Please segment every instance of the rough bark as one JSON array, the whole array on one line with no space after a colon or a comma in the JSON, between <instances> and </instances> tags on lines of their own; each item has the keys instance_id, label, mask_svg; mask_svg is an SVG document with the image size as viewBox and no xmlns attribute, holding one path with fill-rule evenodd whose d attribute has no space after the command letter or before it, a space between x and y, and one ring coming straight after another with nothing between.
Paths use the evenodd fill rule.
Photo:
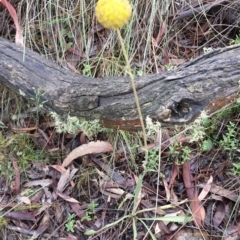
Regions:
<instances>
[{"instance_id":1,"label":"rough bark","mask_svg":"<svg viewBox=\"0 0 240 240\"><path fill-rule=\"evenodd\" d=\"M104 125L108 127L127 129L132 130L140 128L137 112L133 95L128 77L94 78L90 78L77 74L71 72L60 67L36 53L27 49L23 49L4 39L0 38L0 82L18 93L24 93L26 98L35 98L35 89L41 88L43 94L40 100L47 101L45 105L49 108L60 114L71 113L69 114L90 120L95 119L101 120ZM211 113L229 104L236 99L238 93L240 76L240 46L234 46L215 50L189 62L175 71L139 77L135 80L141 106L144 118L148 115L152 118L160 121L163 123L183 123L191 121L199 115L200 111L205 110Z\"/></svg>"}]
</instances>

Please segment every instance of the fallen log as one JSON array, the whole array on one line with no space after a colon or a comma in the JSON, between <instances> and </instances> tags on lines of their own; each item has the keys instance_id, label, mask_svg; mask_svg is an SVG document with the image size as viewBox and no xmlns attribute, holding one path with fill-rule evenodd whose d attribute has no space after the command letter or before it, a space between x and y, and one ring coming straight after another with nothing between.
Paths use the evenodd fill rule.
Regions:
<instances>
[{"instance_id":1,"label":"fallen log","mask_svg":"<svg viewBox=\"0 0 240 240\"><path fill-rule=\"evenodd\" d=\"M16 93L24 95L28 99L35 98L36 90L40 88L42 92L41 101L45 102L45 106L61 115L68 114L89 120L98 119L102 122L104 126L112 128L119 128L129 130L135 130L140 128L140 124L132 91L129 79L128 77L92 78L86 77L69 71L59 66L36 53L30 50L21 48L10 42L4 39L0 38L0 82L15 91ZM144 118L148 116L163 123L176 124L189 122L195 119L201 111L206 110L209 114L235 101L239 90L240 70L240 46L236 45L212 51L187 63L174 71L138 77L135 80L141 107Z\"/></svg>"}]
</instances>

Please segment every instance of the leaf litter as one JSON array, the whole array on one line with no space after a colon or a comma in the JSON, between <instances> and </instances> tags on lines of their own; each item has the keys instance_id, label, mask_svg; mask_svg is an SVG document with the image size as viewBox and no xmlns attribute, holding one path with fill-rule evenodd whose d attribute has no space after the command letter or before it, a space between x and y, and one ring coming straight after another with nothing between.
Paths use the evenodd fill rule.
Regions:
<instances>
[{"instance_id":1,"label":"leaf litter","mask_svg":"<svg viewBox=\"0 0 240 240\"><path fill-rule=\"evenodd\" d=\"M35 146L43 151L49 151L52 164L41 162L32 162L26 169L26 176L22 175L16 164L19 160L18 156L10 155L14 169L14 179L16 188L12 187L2 178L1 184L5 185L5 191L1 193L2 201L1 200L2 216L7 222L6 229L16 233L23 238L35 239L40 236L44 239L65 238L88 239L92 238L85 235L90 229L96 232L107 226L112 226L100 233L107 239L112 239L120 235L119 239L126 239L133 234L131 224L131 207L135 197L135 193L139 176L129 164L130 159L124 151L117 151L125 161L115 162L112 155L115 150L110 142L97 140L87 143L83 140L80 145L71 150L69 142L74 142L75 135L65 137L61 134L53 133L45 128L45 133L49 140L49 132L54 140L51 144L51 148L58 149L54 154L50 148L46 148L41 143ZM175 135L170 128L168 134L163 133L167 138L161 138L169 144L163 144L163 148L160 182L157 181L157 172L149 173L143 178L134 211L139 221L138 227L140 231L138 237L147 235L146 225L157 238L167 238L178 239L179 232L188 236L193 233L188 232L188 228L192 228L195 236L199 236L198 228L203 236L208 239L206 231L216 233L214 229L221 229L232 212L239 199L235 189L227 189L217 183L224 169L229 169L228 165L208 164L215 153L210 151L208 155L204 154L198 158L194 156L182 164L174 164L166 160L172 155L165 154L174 143L171 138ZM229 224L227 228L223 228L224 239L230 239L229 237L238 233L238 226L234 222ZM74 214L73 233L69 233L66 228L68 214ZM138 148L136 163L139 168L144 157L142 150ZM182 144L190 144L188 138L182 136L175 139ZM78 183L87 170L93 173ZM35 138L33 131L39 132L39 129L32 129L27 134ZM221 170L218 175L210 174ZM112 223L125 219L116 225ZM41 138L46 139L43 133ZM7 147L12 146L8 142ZM119 231L119 227L125 231Z\"/></svg>"},{"instance_id":2,"label":"leaf litter","mask_svg":"<svg viewBox=\"0 0 240 240\"><path fill-rule=\"evenodd\" d=\"M160 143L158 138L149 143L148 150L157 149L161 144L161 174L155 171L146 174L142 180L142 184L138 185L144 155L140 148L136 148L134 156L127 143L115 147L114 142L108 141L101 134L92 141L86 141L85 137L81 130L73 134L57 134L54 127L54 122L46 116L42 116L37 125L35 119L30 117L29 113L21 115L19 123L9 119L6 125L10 128L5 132L6 142L3 148L3 156L13 170L12 176L7 180L7 170L5 175L0 177L0 202L1 210L0 220L1 228L0 239L36 239L40 237L44 239L133 239L134 233L133 222L138 220L136 226L137 230L136 239L175 239L204 239L238 239L240 230L239 213L239 178L231 173L231 167L230 154L213 147L207 152L200 150L197 143L190 143L190 137L185 134L181 134L182 129L178 130L180 134L171 128L165 130ZM147 66L152 73L166 70L166 64L178 66L190 59L203 53L203 47L220 47L228 44L233 28L224 30L222 23L228 21L236 21L234 12L231 19L226 18L230 9L234 9L234 0L223 12L225 1L212 1L211 3L196 1L190 5L186 2L181 5L176 5L170 15L157 26L156 33L151 39L155 53L149 55ZM23 157L22 152L29 142L22 148L12 147L15 141L15 137L20 134L24 134L29 137L35 149L32 159L21 166ZM75 72L80 72L77 68L78 62L87 56L74 45L67 48L68 57L63 65ZM98 25L89 36L90 47L89 52L91 57L97 56L99 47L99 41L93 40L96 34L104 45L109 34ZM16 31L16 42L22 46L21 27L17 20L15 12L8 8L14 20ZM185 162L179 161L182 156L182 149L188 145L192 151ZM160 56L159 66L152 68L150 62L157 62L152 59L155 54ZM73 232L69 232L67 227L69 214L73 214L72 222ZM239 127L239 113L232 117ZM170 26L178 35L168 35ZM239 149L234 154L233 160L239 159ZM89 237L85 233L91 231L98 233ZM43 162L38 161L42 153L47 153L43 158ZM142 62L138 59L133 62L133 66L138 67L137 63ZM169 37L168 44L163 46L166 37ZM209 16L205 17L205 11L209 11ZM10 3L6 1L0 1L5 5ZM135 192L139 193L135 201ZM198 18L198 24L193 23ZM130 162L133 158L135 163ZM48 33L43 29L44 34ZM59 40L60 35L56 34Z\"/></svg>"}]
</instances>

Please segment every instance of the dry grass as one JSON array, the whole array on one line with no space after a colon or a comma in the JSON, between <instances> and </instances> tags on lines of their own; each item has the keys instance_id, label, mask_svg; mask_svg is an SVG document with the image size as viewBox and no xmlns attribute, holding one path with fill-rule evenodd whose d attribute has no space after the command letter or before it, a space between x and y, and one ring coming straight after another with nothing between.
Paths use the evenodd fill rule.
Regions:
<instances>
[{"instance_id":1,"label":"dry grass","mask_svg":"<svg viewBox=\"0 0 240 240\"><path fill-rule=\"evenodd\" d=\"M51 187L45 187L41 199L37 201L38 214L30 208L26 210L37 219L35 223L20 219L21 225L15 220L9 220L0 231L0 236L5 240L10 233L21 239L34 235L33 231L24 232L24 230L41 228L44 224L48 226L43 235L43 239L48 239L73 236L66 229L69 213L74 212L74 234L80 239L87 239L83 232L97 228L99 239L133 239L133 235L143 239L166 236L170 239L173 227L179 231L186 226L196 233L196 227L186 222L178 224L170 223L166 226L156 217L164 215L179 214L191 216L191 203L184 202L186 188L183 182L183 164L191 159L193 176L204 184L213 174L215 184L220 185L223 190L230 190L232 194L238 194L240 188L239 183L240 166L233 171L233 163L239 163L239 104L233 108L229 108L223 113L211 117L208 123L202 121L197 127L183 126L161 130L149 136L149 162L144 162L144 155L141 151L141 136L136 133L127 133L120 131L111 135L99 134L94 139L108 140L114 145L113 155L92 155L77 159L74 166L78 169L77 175L71 177L72 182L66 183L65 194L78 200L77 209L56 194L61 174L50 166L50 161L43 165L33 164L36 159L24 165L29 172L22 179L29 181L36 174L43 174L39 181L53 179L54 183ZM160 72L179 65L190 59L203 53L203 48L226 46L239 30L235 17L240 12L239 1L233 1L224 6L220 5L210 12L202 11L182 18L182 13L194 7L185 0L181 5L177 1L133 0L133 17L126 27L121 30L135 75L141 75ZM95 1L80 0L76 1L38 1L28 0L15 2L24 30L26 46L55 61L62 66L91 77L116 76L126 75L125 63L115 32L104 29L97 23L94 14ZM27 118L21 117L21 121L11 119L12 115L20 116L29 107L27 103L3 87L1 91L1 111L2 121L6 122L5 113L8 112L7 122L19 128L41 123L39 127L46 134L39 136L32 150L51 151L53 163L60 165L66 153L79 144L84 144L88 141L82 132L75 135L56 134L54 124L37 119L29 120L32 116L27 113ZM209 235L222 237L227 228L233 226L238 216L238 200L235 202L221 196L209 193L202 203L207 212L205 227L197 227L203 237L207 230ZM0 11L0 31L2 36L12 40L14 35L14 29L6 11ZM8 184L1 177L1 184L8 190L4 193L0 192L2 200L6 197L11 200L11 210L8 205L3 205L4 217L7 211L16 210L18 199L14 196ZM216 199L220 199L224 203L227 210L223 222L217 226L212 223L213 216L216 211L215 205L219 203ZM139 187L136 183L145 166L147 172L142 180L143 187ZM177 168L178 171L171 190L167 185ZM194 129L196 136L203 134L203 138L190 143ZM3 147L7 156L15 151L4 143ZM204 140L210 140L212 144L209 149L203 149ZM11 170L11 182L14 176L12 165L9 161L6 169ZM125 185L119 184L113 177L127 180ZM42 189L30 188L34 195ZM31 139L36 139L35 132L30 132ZM82 220L88 213L90 221ZM103 228L113 222L117 223L108 228ZM96 203L99 205L91 209L91 203ZM151 210L160 206L159 212ZM233 16L233 22L228 19L229 15ZM195 3L202 6L203 0ZM159 227L161 231L158 236L156 231ZM57 151L56 156L51 150ZM106 168L112 171L110 175ZM21 186L21 192L25 189Z\"/></svg>"},{"instance_id":2,"label":"dry grass","mask_svg":"<svg viewBox=\"0 0 240 240\"><path fill-rule=\"evenodd\" d=\"M133 0L131 3L133 7L133 16L128 25L121 30L132 66L135 75L143 75L149 73L154 73L166 70L165 66L172 65L177 66L192 58L202 54L204 47L221 47L227 45L232 37L233 39L238 30L238 25L237 16L239 9L239 4L236 0L224 5L219 4L207 12L204 10L191 14L194 7L200 9L204 2L200 0L191 5L187 0L182 3L163 1L157 1ZM94 8L96 1L89 1L85 0L81 1L37 1L29 0L27 1L20 1L17 6L19 15L24 29L25 42L27 47L37 51L61 65L70 69L92 77L115 76L125 75L125 65L123 56L115 32L102 28L97 22L94 13ZM3 36L11 39L13 31L6 10L0 16L4 20L4 24L0 30ZM184 17L184 13L189 13L190 16Z\"/></svg>"}]
</instances>

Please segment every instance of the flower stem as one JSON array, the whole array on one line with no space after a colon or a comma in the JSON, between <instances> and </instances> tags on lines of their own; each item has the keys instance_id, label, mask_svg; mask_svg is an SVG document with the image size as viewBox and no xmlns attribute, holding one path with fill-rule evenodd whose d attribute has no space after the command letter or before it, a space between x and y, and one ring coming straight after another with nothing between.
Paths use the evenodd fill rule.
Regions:
<instances>
[{"instance_id":1,"label":"flower stem","mask_svg":"<svg viewBox=\"0 0 240 240\"><path fill-rule=\"evenodd\" d=\"M134 80L134 76L133 76L129 60L124 44L121 34L119 29L117 29L117 33L118 37L123 53L126 63L127 68L131 83L133 91L136 104L139 117L143 133L144 149L147 145L147 141L146 132L143 119L142 113L139 101L135 84Z\"/></svg>"}]
</instances>

